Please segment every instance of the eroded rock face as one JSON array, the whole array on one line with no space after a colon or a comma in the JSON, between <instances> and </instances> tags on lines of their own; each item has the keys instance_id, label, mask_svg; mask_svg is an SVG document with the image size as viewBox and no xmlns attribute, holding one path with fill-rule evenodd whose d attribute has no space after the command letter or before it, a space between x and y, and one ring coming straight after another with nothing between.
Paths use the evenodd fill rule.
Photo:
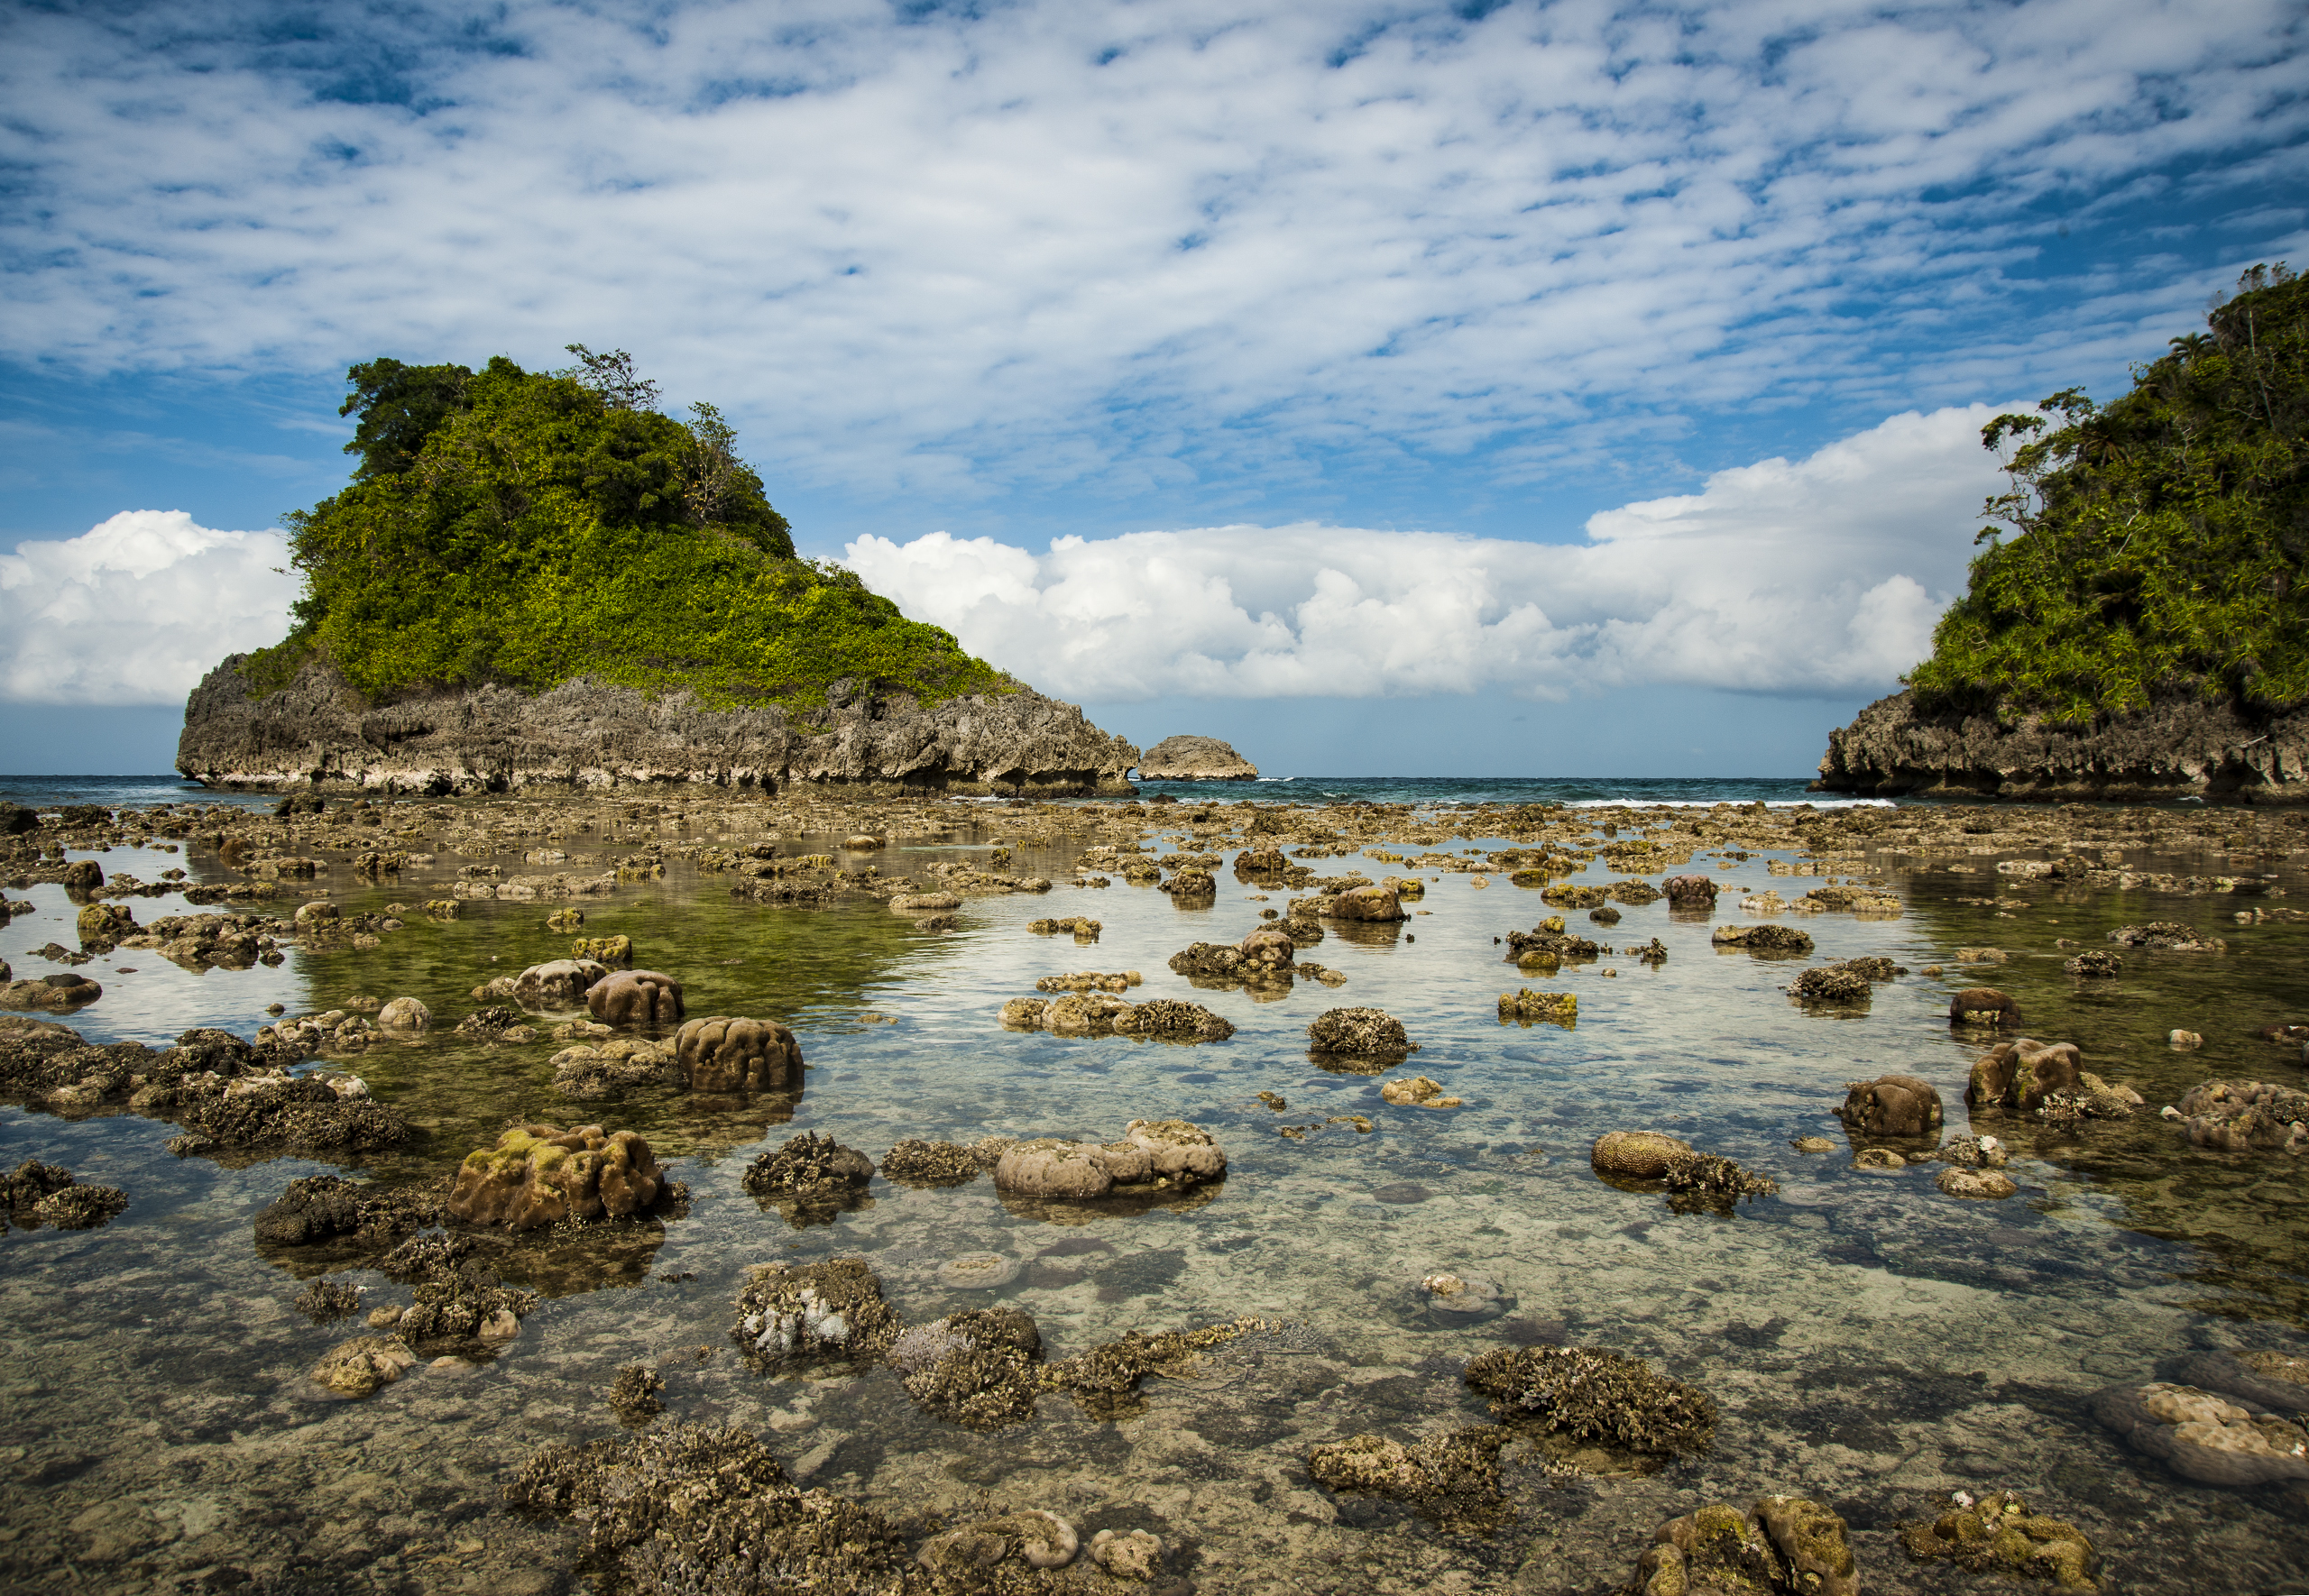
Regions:
<instances>
[{"instance_id":1,"label":"eroded rock face","mask_svg":"<svg viewBox=\"0 0 2309 1596\"><path fill-rule=\"evenodd\" d=\"M686 1021L676 1034L675 1049L690 1090L713 1093L794 1090L801 1085L804 1063L798 1042L788 1027L771 1022L716 1016Z\"/></svg>"},{"instance_id":2,"label":"eroded rock face","mask_svg":"<svg viewBox=\"0 0 2309 1596\"><path fill-rule=\"evenodd\" d=\"M1871 703L1850 725L1832 732L1813 790L1889 796L1902 794L2108 803L2168 802L2184 796L2295 803L2309 796L2309 711L2295 710L2261 721L2246 718L2234 705L2188 698L2147 709L2103 715L2084 729L2059 729L2024 715L2007 724L1993 713L1918 713L1910 693L1904 692Z\"/></svg>"},{"instance_id":3,"label":"eroded rock face","mask_svg":"<svg viewBox=\"0 0 2309 1596\"><path fill-rule=\"evenodd\" d=\"M1241 757L1230 745L1219 739L1193 735L1179 735L1167 738L1147 749L1138 761L1137 775L1144 781L1177 781L1256 780L1257 768Z\"/></svg>"},{"instance_id":4,"label":"eroded rock face","mask_svg":"<svg viewBox=\"0 0 2309 1596\"><path fill-rule=\"evenodd\" d=\"M176 761L179 773L212 786L451 793L547 786L596 787L685 782L722 786L783 787L795 783L833 784L879 795L935 791L1009 795L1131 795L1126 772L1140 759L1136 748L1092 726L1076 708L1022 687L1003 695L969 695L925 707L906 694L879 697L845 680L829 689L824 710L708 710L685 693L658 698L581 678L534 696L500 686L415 695L372 706L326 660L309 660L285 687L255 698L234 655L210 672L190 695Z\"/></svg>"},{"instance_id":5,"label":"eroded rock face","mask_svg":"<svg viewBox=\"0 0 2309 1596\"><path fill-rule=\"evenodd\" d=\"M585 1004L595 1022L613 1025L668 1025L679 1023L685 1015L681 983L669 976L651 970L624 970L607 974L585 991Z\"/></svg>"},{"instance_id":6,"label":"eroded rock face","mask_svg":"<svg viewBox=\"0 0 2309 1596\"><path fill-rule=\"evenodd\" d=\"M1936 1087L1910 1075L1886 1075L1873 1080L1848 1083L1847 1098L1837 1114L1855 1136L1936 1136L1943 1122L1944 1107Z\"/></svg>"},{"instance_id":7,"label":"eroded rock face","mask_svg":"<svg viewBox=\"0 0 2309 1596\"><path fill-rule=\"evenodd\" d=\"M468 1223L524 1230L541 1228L569 1219L587 1220L636 1215L655 1202L663 1186L663 1176L645 1140L633 1132L605 1133L596 1124L566 1131L534 1124L504 1132L494 1147L471 1152L460 1166L446 1206L451 1215Z\"/></svg>"}]
</instances>

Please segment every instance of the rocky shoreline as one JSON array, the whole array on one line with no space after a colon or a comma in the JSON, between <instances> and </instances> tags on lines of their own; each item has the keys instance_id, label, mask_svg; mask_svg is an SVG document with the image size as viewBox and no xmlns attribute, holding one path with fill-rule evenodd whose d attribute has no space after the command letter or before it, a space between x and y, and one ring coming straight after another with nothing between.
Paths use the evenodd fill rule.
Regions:
<instances>
[{"instance_id":1,"label":"rocky shoreline","mask_svg":"<svg viewBox=\"0 0 2309 1596\"><path fill-rule=\"evenodd\" d=\"M1128 796L1138 748L1090 723L1079 710L1021 685L1002 695L966 695L926 707L906 693L881 695L845 680L829 688L823 711L709 710L686 693L658 698L581 678L533 696L495 685L410 697L372 704L325 659L310 658L281 689L259 695L240 670L248 656L235 654L210 671L190 695L175 766L186 777L221 789L357 791L437 796L562 787L587 790L685 785L774 791L802 784L879 797L928 793L1041 797Z\"/></svg>"},{"instance_id":2,"label":"rocky shoreline","mask_svg":"<svg viewBox=\"0 0 2309 1596\"><path fill-rule=\"evenodd\" d=\"M2149 803L2193 798L2219 803L2265 804L2309 803L2309 711L2295 710L2257 721L2226 702L2181 702L2103 717L2084 729L2058 729L2028 717L2010 725L1994 714L1919 711L1907 691L1869 704L1849 726L1833 731L1812 791L1868 796L1909 796L2045 802Z\"/></svg>"}]
</instances>

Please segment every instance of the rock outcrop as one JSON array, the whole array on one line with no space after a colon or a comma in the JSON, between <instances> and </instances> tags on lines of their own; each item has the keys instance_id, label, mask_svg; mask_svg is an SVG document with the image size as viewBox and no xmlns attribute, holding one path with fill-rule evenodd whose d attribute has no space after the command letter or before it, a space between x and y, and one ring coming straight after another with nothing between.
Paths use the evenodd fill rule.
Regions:
<instances>
[{"instance_id":1,"label":"rock outcrop","mask_svg":"<svg viewBox=\"0 0 2309 1596\"><path fill-rule=\"evenodd\" d=\"M2101 717L2088 727L2053 728L2030 716L2009 725L1992 713L1920 712L1906 691L1871 704L1848 726L1833 731L1812 790L1858 794L2130 803L2170 801L2184 797L2258 803L2309 802L2309 707L2252 720L2230 703L2185 701Z\"/></svg>"},{"instance_id":2,"label":"rock outcrop","mask_svg":"<svg viewBox=\"0 0 2309 1596\"><path fill-rule=\"evenodd\" d=\"M502 686L458 689L370 703L327 661L310 658L287 684L260 697L240 671L246 656L235 655L209 672L190 695L176 766L182 775L217 788L372 790L442 794L558 785L594 789L673 782L774 790L796 783L838 784L876 794L945 791L971 793L1068 796L1131 794L1126 775L1140 756L1134 746L1091 725L1078 710L1022 686L1003 695L968 695L925 707L906 693L881 696L846 679L829 689L823 710L709 710L686 693L657 698L581 677L533 696Z\"/></svg>"},{"instance_id":3,"label":"rock outcrop","mask_svg":"<svg viewBox=\"0 0 2309 1596\"><path fill-rule=\"evenodd\" d=\"M1145 780L1183 781L1256 780L1259 771L1224 741L1200 736L1182 735L1167 738L1145 751L1138 761L1138 776Z\"/></svg>"}]
</instances>

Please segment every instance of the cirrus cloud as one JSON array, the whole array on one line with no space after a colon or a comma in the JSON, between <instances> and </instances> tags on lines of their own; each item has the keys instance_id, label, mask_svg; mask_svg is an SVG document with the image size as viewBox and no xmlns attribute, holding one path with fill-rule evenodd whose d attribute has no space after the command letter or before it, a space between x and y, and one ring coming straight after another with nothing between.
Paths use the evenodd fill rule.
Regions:
<instances>
[{"instance_id":1,"label":"cirrus cloud","mask_svg":"<svg viewBox=\"0 0 2309 1596\"><path fill-rule=\"evenodd\" d=\"M1697 494L1633 503L1590 518L1585 544L1568 546L1317 525L1233 526L1053 541L1043 555L987 538L862 537L847 546L847 563L912 616L949 628L970 648L1050 693L1111 704L1157 698L1408 697L1495 692L1558 700L1574 691L1661 682L1778 693L1879 692L1929 651L1930 628L1963 581L1977 507L1998 479L1978 439L1990 406L1901 414L1796 462L1777 458L1715 474Z\"/></svg>"}]
</instances>

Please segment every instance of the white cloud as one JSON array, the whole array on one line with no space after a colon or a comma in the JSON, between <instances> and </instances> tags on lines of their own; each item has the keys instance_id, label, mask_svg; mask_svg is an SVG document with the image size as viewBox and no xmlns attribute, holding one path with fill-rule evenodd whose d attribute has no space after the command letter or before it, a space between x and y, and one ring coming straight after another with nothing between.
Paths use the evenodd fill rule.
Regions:
<instances>
[{"instance_id":1,"label":"white cloud","mask_svg":"<svg viewBox=\"0 0 2309 1596\"><path fill-rule=\"evenodd\" d=\"M847 563L912 616L946 627L969 648L1049 693L1105 703L1164 697L1409 696L1496 691L1537 699L1633 683L1688 683L1764 692L1880 692L1928 652L1932 623L1962 584L1982 497L2001 484L1978 438L1990 406L1900 415L1794 463L1778 458L1716 474L1694 495L1633 503L1590 518L1586 544L1565 546L1316 525L1235 526L1054 541L1042 556L984 537L960 541L941 531L903 544L869 535L848 545Z\"/></svg>"},{"instance_id":2,"label":"white cloud","mask_svg":"<svg viewBox=\"0 0 2309 1596\"><path fill-rule=\"evenodd\" d=\"M76 538L21 542L13 555L0 555L0 700L100 705L181 702L201 675L229 653L271 645L284 637L299 579L273 569L287 566L287 542L278 531L224 531L200 527L183 511L133 510L119 513Z\"/></svg>"},{"instance_id":3,"label":"white cloud","mask_svg":"<svg viewBox=\"0 0 2309 1596\"><path fill-rule=\"evenodd\" d=\"M680 399L713 397L741 419L778 479L978 493L1087 482L1120 494L1187 472L1252 476L1298 453L1495 450L1492 475L1524 481L1674 435L1692 414L1844 396L1871 412L2069 382L2081 362L2109 371L2185 327L2209 285L2176 260L2127 245L2125 281L2047 274L2034 258L2056 220L2157 196L2161 220L2194 206L2263 207L2237 249L2301 237L2297 9L2289 0L2046 0L1994 7L1817 0L1630 10L1592 0L1506 5L1477 21L1372 0L1319 5L1070 0L906 13L825 1L571 5L517 0L473 19L421 5L326 8L286 35L265 5L54 7L10 20L0 156L18 176L0 240L11 271L0 351L90 367L314 368L371 355L556 362L567 338L632 348Z\"/></svg>"}]
</instances>

